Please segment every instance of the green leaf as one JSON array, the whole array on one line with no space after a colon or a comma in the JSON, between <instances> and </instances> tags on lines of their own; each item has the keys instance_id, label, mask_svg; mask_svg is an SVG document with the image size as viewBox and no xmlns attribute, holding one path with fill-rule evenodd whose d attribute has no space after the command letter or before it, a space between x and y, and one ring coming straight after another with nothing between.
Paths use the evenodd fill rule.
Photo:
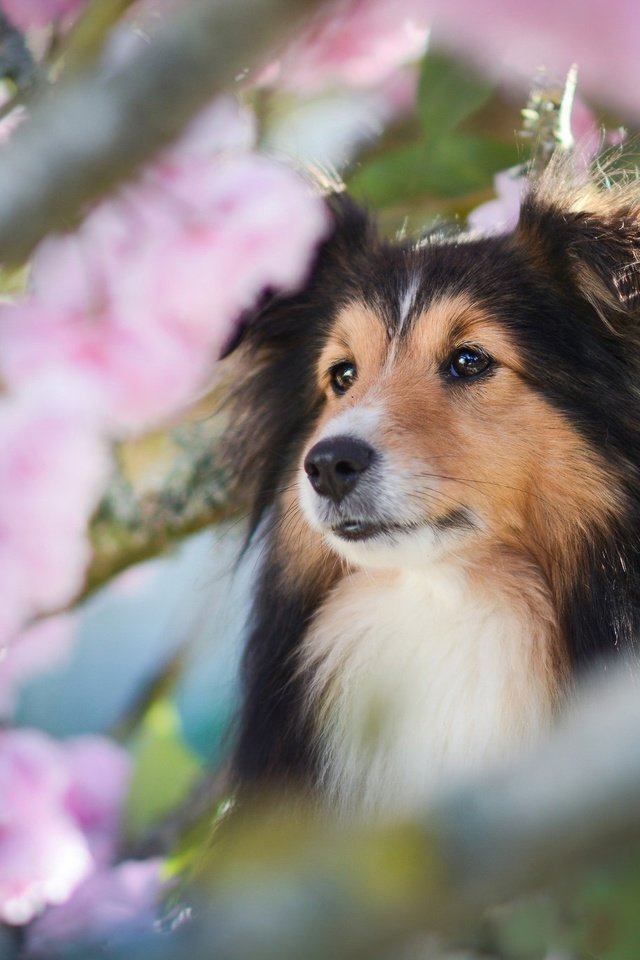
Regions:
<instances>
[{"instance_id":1,"label":"green leaf","mask_svg":"<svg viewBox=\"0 0 640 960\"><path fill-rule=\"evenodd\" d=\"M138 836L177 807L185 798L201 771L199 763L183 741L177 712L170 700L162 700L153 704L145 716L139 738L134 748L134 770L125 813L125 823L128 836Z\"/></svg>"},{"instance_id":2,"label":"green leaf","mask_svg":"<svg viewBox=\"0 0 640 960\"><path fill-rule=\"evenodd\" d=\"M480 189L490 187L495 173L514 165L518 159L517 145L487 138L459 135L445 138L434 147L428 148L421 144L405 146L393 152L377 157L354 175L349 183L349 188L356 198L376 208L428 195L444 198L455 198Z\"/></svg>"},{"instance_id":3,"label":"green leaf","mask_svg":"<svg viewBox=\"0 0 640 960\"><path fill-rule=\"evenodd\" d=\"M426 144L433 145L457 128L461 122L485 104L491 96L492 86L485 77L479 75L458 61L438 52L427 54L423 62L418 91L418 112L423 127Z\"/></svg>"}]
</instances>

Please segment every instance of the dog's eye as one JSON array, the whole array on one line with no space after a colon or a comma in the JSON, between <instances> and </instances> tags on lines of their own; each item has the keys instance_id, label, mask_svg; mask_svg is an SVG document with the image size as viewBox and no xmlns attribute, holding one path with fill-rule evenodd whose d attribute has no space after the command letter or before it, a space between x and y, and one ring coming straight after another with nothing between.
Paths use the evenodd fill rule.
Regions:
<instances>
[{"instance_id":1,"label":"dog's eye","mask_svg":"<svg viewBox=\"0 0 640 960\"><path fill-rule=\"evenodd\" d=\"M460 347L451 355L446 368L449 375L455 378L471 378L480 375L489 369L493 362L490 356L480 349L475 347L467 346Z\"/></svg>"},{"instance_id":2,"label":"dog's eye","mask_svg":"<svg viewBox=\"0 0 640 960\"><path fill-rule=\"evenodd\" d=\"M346 393L353 385L357 377L357 370L355 364L349 361L342 361L332 366L329 371L331 385L334 392L339 395Z\"/></svg>"}]
</instances>

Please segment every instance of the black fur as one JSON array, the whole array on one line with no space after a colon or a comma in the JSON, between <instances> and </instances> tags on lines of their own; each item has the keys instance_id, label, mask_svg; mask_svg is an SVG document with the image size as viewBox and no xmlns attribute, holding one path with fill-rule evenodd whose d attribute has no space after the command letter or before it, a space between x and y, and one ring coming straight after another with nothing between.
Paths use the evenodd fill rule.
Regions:
<instances>
[{"instance_id":1,"label":"black fur","mask_svg":"<svg viewBox=\"0 0 640 960\"><path fill-rule=\"evenodd\" d=\"M247 645L244 663L244 709L237 742L236 773L243 783L249 785L268 781L291 782L299 786L312 781L314 777L315 763L307 717L304 710L304 688L302 680L295 674L295 651L309 621L322 597L312 583L306 590L294 591L284 586L276 560L268 555L254 607L254 626Z\"/></svg>"}]
</instances>

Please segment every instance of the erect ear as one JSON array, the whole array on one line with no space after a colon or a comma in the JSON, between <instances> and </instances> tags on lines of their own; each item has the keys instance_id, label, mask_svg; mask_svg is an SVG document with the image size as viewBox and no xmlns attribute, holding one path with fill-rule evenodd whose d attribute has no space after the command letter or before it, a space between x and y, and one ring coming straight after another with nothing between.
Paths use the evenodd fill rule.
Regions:
<instances>
[{"instance_id":1,"label":"erect ear","mask_svg":"<svg viewBox=\"0 0 640 960\"><path fill-rule=\"evenodd\" d=\"M546 268L559 284L589 303L605 323L615 327L617 319L640 313L640 181L600 188L593 182L576 186L564 182L557 171L552 171L538 186L533 188L523 202L516 234L518 240L526 246L537 262L543 259Z\"/></svg>"},{"instance_id":2,"label":"erect ear","mask_svg":"<svg viewBox=\"0 0 640 960\"><path fill-rule=\"evenodd\" d=\"M343 192L335 192L324 197L331 221L329 235L320 245L312 258L307 277L302 287L298 291L281 293L267 288L255 307L247 311L239 318L232 336L221 353L221 359L227 356L249 337L257 346L257 341L267 342L284 334L289 323L294 324L301 311L313 301L322 285L328 292L340 276L347 280L355 262L377 239L377 232L373 221L366 211L360 207Z\"/></svg>"}]
</instances>

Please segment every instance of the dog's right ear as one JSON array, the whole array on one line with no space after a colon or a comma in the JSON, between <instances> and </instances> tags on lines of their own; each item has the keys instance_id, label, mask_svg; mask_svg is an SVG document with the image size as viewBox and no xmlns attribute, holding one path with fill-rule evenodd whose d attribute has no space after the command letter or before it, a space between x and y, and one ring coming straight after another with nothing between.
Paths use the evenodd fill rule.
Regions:
<instances>
[{"instance_id":1,"label":"dog's right ear","mask_svg":"<svg viewBox=\"0 0 640 960\"><path fill-rule=\"evenodd\" d=\"M357 262L377 241L377 232L374 222L367 212L342 192L327 195L324 199L329 215L330 223L328 235L315 252L306 277L301 288L292 292L277 292L265 289L257 305L240 316L232 336L221 352L221 359L232 353L246 340L253 341L254 348L261 342L266 344L272 337L277 339L284 333L289 321L293 322L303 304L311 297L321 291L323 283L328 292L335 287L339 276L346 288L350 286L349 280L357 278Z\"/></svg>"}]
</instances>

